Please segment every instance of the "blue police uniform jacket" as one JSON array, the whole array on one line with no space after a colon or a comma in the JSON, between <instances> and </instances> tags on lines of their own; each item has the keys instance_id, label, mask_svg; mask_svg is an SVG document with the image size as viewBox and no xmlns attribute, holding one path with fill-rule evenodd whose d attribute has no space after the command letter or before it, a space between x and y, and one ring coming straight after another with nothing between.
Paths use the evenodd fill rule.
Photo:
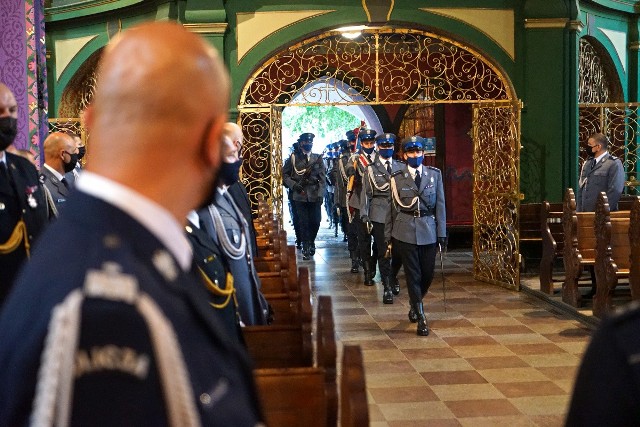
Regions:
<instances>
[{"instance_id":1,"label":"blue police uniform jacket","mask_svg":"<svg viewBox=\"0 0 640 427\"><path fill-rule=\"evenodd\" d=\"M46 230L28 265L21 274L0 315L0 426L27 425L31 411L44 342L53 308L73 291L83 287L89 270L102 270L108 262L118 265L122 273L134 277L140 290L154 301L175 330L202 426L252 426L262 419L247 353L229 340L211 312L207 292L194 273L186 274L157 238L132 217L110 204L81 192L77 192L69 199L67 212ZM89 297L83 306L80 335L76 358L71 425L145 425L162 426L168 424L166 406L146 324L134 307L124 302ZM102 365L91 356L105 349L127 350L127 354L148 359L149 366L144 375L134 375L115 359L113 364ZM78 366L79 355L84 355L85 364Z\"/></svg>"},{"instance_id":2,"label":"blue police uniform jacket","mask_svg":"<svg viewBox=\"0 0 640 427\"><path fill-rule=\"evenodd\" d=\"M602 192L606 192L609 205L611 210L617 210L619 200L624 189L625 177L624 168L621 162L618 158L607 153L592 169L589 165L590 161L585 162L581 171L579 183L579 193L577 210L583 212L595 211L598 195Z\"/></svg>"},{"instance_id":3,"label":"blue police uniform jacket","mask_svg":"<svg viewBox=\"0 0 640 427\"><path fill-rule=\"evenodd\" d=\"M437 237L446 237L446 213L444 192L441 171L436 168L428 166L420 166L421 174L420 189L416 184L410 173L408 164L397 163L393 166L397 168L392 172L392 194L394 207L392 211L392 238L411 244L424 245L437 243ZM419 216L418 209L422 212L426 211L427 215Z\"/></svg>"}]
</instances>

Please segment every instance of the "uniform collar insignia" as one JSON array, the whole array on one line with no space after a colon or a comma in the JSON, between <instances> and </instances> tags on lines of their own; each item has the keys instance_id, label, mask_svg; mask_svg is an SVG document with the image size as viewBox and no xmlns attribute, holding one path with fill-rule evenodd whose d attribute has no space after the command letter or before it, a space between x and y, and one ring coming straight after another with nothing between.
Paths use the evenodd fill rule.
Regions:
<instances>
[{"instance_id":1,"label":"uniform collar insignia","mask_svg":"<svg viewBox=\"0 0 640 427\"><path fill-rule=\"evenodd\" d=\"M178 276L178 270L176 265L171 255L165 250L156 250L152 256L152 261L154 265L158 271L167 281L171 282L175 280Z\"/></svg>"}]
</instances>

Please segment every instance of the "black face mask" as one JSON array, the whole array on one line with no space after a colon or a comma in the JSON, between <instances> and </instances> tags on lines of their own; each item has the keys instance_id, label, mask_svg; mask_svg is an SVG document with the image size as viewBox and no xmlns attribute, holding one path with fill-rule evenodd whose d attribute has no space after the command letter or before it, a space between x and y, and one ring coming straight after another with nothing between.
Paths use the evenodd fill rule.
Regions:
<instances>
[{"instance_id":1,"label":"black face mask","mask_svg":"<svg viewBox=\"0 0 640 427\"><path fill-rule=\"evenodd\" d=\"M211 186L208 191L208 192L200 203L196 208L197 211L201 210L205 208L214 201L214 199L217 189L217 175L215 171L212 175L210 182ZM207 124L201 138L201 155L206 157L207 146L207 136L213 124L213 118Z\"/></svg>"},{"instance_id":2,"label":"black face mask","mask_svg":"<svg viewBox=\"0 0 640 427\"><path fill-rule=\"evenodd\" d=\"M82 159L86 153L86 147L84 146L80 146L82 147L78 147L79 152L78 153L78 160Z\"/></svg>"},{"instance_id":3,"label":"black face mask","mask_svg":"<svg viewBox=\"0 0 640 427\"><path fill-rule=\"evenodd\" d=\"M240 180L239 179L239 171L241 166L243 162L243 159L239 159L239 160L233 163L222 163L219 172L218 176L217 181L218 186L223 185L229 186Z\"/></svg>"},{"instance_id":4,"label":"black face mask","mask_svg":"<svg viewBox=\"0 0 640 427\"><path fill-rule=\"evenodd\" d=\"M78 159L78 154L74 153L75 154L69 154L71 160L67 163L63 163L63 166L65 173L71 172L75 167L77 163Z\"/></svg>"},{"instance_id":5,"label":"black face mask","mask_svg":"<svg viewBox=\"0 0 640 427\"><path fill-rule=\"evenodd\" d=\"M0 120L0 151L3 151L12 144L17 134L17 119L12 117L2 117Z\"/></svg>"}]
</instances>

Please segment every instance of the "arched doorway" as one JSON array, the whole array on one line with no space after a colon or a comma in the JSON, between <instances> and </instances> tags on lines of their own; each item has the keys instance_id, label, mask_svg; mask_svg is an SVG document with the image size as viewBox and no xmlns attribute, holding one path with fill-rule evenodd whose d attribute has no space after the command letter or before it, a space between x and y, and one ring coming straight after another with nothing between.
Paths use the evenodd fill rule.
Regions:
<instances>
[{"instance_id":1,"label":"arched doorway","mask_svg":"<svg viewBox=\"0 0 640 427\"><path fill-rule=\"evenodd\" d=\"M472 128L474 175L473 196L474 274L477 279L515 289L519 288L518 210L520 197L519 186L520 110L512 85L501 70L478 52L444 36L420 30L382 27L364 30L358 39L344 38L339 31L329 31L281 50L262 64L245 85L240 99L238 120L245 134L245 161L241 174L253 201L260 194L271 200L276 212L282 213L282 196L281 113L283 108L301 102L318 105L342 105L365 104L384 108L388 114L409 104L434 105L453 103L472 104ZM296 97L305 86L322 78L327 82L343 82L341 92L347 95L340 98L336 85L327 84L312 92L312 98Z\"/></svg>"}]
</instances>

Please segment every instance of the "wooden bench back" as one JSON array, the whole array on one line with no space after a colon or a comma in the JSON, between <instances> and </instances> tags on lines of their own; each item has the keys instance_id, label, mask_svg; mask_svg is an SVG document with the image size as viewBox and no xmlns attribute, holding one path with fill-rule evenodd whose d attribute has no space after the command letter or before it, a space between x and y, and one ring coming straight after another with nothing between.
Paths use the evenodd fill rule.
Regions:
<instances>
[{"instance_id":1,"label":"wooden bench back","mask_svg":"<svg viewBox=\"0 0 640 427\"><path fill-rule=\"evenodd\" d=\"M542 240L540 223L541 205L540 203L533 203L529 204L520 204L519 213L519 237L520 241L538 241Z\"/></svg>"},{"instance_id":2,"label":"wooden bench back","mask_svg":"<svg viewBox=\"0 0 640 427\"><path fill-rule=\"evenodd\" d=\"M564 247L564 232L562 223L563 207L562 203L549 203L547 200L541 203L540 226L542 232L543 246L547 240L552 246L555 253L561 255Z\"/></svg>"},{"instance_id":3,"label":"wooden bench back","mask_svg":"<svg viewBox=\"0 0 640 427\"><path fill-rule=\"evenodd\" d=\"M340 423L341 427L365 427L369 426L368 402L367 401L365 375L362 354L360 346L352 345L344 345L343 350L341 379L340 384Z\"/></svg>"}]
</instances>

